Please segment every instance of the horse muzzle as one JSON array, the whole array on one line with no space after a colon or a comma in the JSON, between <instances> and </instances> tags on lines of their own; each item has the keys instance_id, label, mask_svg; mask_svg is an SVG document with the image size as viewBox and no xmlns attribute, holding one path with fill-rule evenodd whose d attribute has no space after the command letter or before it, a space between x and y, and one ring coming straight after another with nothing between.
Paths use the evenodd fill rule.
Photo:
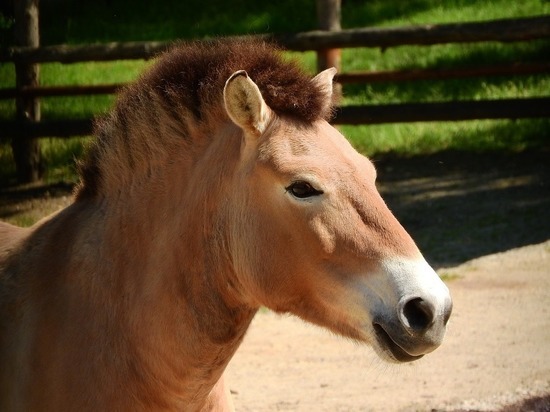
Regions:
<instances>
[{"instance_id":1,"label":"horse muzzle","mask_svg":"<svg viewBox=\"0 0 550 412\"><path fill-rule=\"evenodd\" d=\"M416 360L436 349L441 343L445 334L447 324L452 311L452 302L450 295L442 301L438 301L431 297L411 296L400 299L395 316L375 318L372 324L378 344L384 354L392 360L399 362L408 362Z\"/></svg>"}]
</instances>

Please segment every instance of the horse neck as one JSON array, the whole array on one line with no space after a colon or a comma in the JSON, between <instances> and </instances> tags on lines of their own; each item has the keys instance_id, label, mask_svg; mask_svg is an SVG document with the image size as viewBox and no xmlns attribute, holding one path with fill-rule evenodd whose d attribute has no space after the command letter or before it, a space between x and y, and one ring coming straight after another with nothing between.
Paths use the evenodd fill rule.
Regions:
<instances>
[{"instance_id":1,"label":"horse neck","mask_svg":"<svg viewBox=\"0 0 550 412\"><path fill-rule=\"evenodd\" d=\"M167 364L175 367L169 372L192 393L208 392L216 382L240 343L257 309L245 306L227 286L235 275L227 252L220 208L233 169L239 157L239 137L231 127L232 133L219 132L193 152L170 153L164 160L157 154L155 167L145 166L149 172L139 174L125 186L119 188L103 198L102 207L104 218L102 262L111 262L104 274L112 273L117 277L109 282L117 288L116 296L124 296L132 318L129 323L134 325L130 337L134 337L136 345L151 368Z\"/></svg>"}]
</instances>

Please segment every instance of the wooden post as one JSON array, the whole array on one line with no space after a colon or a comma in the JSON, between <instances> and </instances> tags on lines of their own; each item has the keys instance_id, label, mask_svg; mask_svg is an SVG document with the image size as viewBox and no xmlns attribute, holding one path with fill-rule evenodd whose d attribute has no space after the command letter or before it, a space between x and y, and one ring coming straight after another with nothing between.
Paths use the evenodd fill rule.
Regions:
<instances>
[{"instance_id":1,"label":"wooden post","mask_svg":"<svg viewBox=\"0 0 550 412\"><path fill-rule=\"evenodd\" d=\"M26 183L39 180L43 173L43 164L38 139L22 135L12 139L12 147L19 183ZM15 11L15 39L17 46L39 47L39 15L38 10L39 0L18 0L14 2ZM40 106L38 98L26 97L19 95L16 100L16 118L21 124L40 121ZM25 86L35 87L39 85L39 64L27 64L15 62L16 74L16 86L19 90Z\"/></svg>"},{"instance_id":2,"label":"wooden post","mask_svg":"<svg viewBox=\"0 0 550 412\"><path fill-rule=\"evenodd\" d=\"M340 22L341 18L341 0L317 0L316 4L317 10L318 25L320 30L331 31L341 31L341 26ZM336 67L339 72L341 67L341 49L324 49L317 52L317 65L319 71L332 67Z\"/></svg>"}]
</instances>

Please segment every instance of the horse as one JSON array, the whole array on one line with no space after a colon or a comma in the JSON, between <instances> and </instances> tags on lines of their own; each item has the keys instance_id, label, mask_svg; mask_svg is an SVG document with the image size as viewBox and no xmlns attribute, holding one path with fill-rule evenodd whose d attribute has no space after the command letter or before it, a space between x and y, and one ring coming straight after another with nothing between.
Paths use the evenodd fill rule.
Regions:
<instances>
[{"instance_id":1,"label":"horse","mask_svg":"<svg viewBox=\"0 0 550 412\"><path fill-rule=\"evenodd\" d=\"M376 171L371 161L357 152L341 133L329 123L333 112L333 68L310 77L278 47L260 40L238 40L177 43L119 95L111 111L95 121L93 141L78 165L80 179L71 205L29 228L0 224L0 411L181 410L185 411L232 410L233 406L223 374L259 308L266 307L278 313L291 314L372 347L385 360L397 363L415 361L441 345L453 304L448 289L420 253L416 244L390 211L375 188Z\"/></svg>"}]
</instances>

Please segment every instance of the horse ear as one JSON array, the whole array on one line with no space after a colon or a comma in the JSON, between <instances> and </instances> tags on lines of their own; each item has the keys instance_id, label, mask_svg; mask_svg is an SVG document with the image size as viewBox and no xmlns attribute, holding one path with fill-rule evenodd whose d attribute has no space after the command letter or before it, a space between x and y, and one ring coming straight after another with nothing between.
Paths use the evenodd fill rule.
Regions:
<instances>
[{"instance_id":1,"label":"horse ear","mask_svg":"<svg viewBox=\"0 0 550 412\"><path fill-rule=\"evenodd\" d=\"M225 108L227 113L233 122L244 130L258 136L264 132L271 115L271 111L265 102L257 85L252 81L243 69L232 74L226 82L223 93Z\"/></svg>"},{"instance_id":2,"label":"horse ear","mask_svg":"<svg viewBox=\"0 0 550 412\"><path fill-rule=\"evenodd\" d=\"M333 103L333 78L337 72L336 68L332 67L323 71L318 74L311 80L320 90L324 96L324 103L323 110L326 114L331 110Z\"/></svg>"}]
</instances>

